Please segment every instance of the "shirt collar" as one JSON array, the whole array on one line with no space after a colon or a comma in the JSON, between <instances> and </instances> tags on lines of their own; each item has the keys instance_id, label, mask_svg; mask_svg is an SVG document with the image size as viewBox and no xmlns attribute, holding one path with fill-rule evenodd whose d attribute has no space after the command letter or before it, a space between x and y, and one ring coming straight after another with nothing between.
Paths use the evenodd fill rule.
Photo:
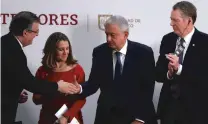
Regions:
<instances>
[{"instance_id":1,"label":"shirt collar","mask_svg":"<svg viewBox=\"0 0 208 124\"><path fill-rule=\"evenodd\" d=\"M195 31L195 28L193 28L191 32L184 37L185 42L188 43L190 42L193 35Z\"/></svg>"},{"instance_id":2,"label":"shirt collar","mask_svg":"<svg viewBox=\"0 0 208 124\"><path fill-rule=\"evenodd\" d=\"M14 36L20 45L23 50L23 46L19 39L15 36Z\"/></svg>"},{"instance_id":3,"label":"shirt collar","mask_svg":"<svg viewBox=\"0 0 208 124\"><path fill-rule=\"evenodd\" d=\"M127 39L124 45L120 51L117 51L123 54L124 55L126 55L128 43ZM113 53L118 52L115 50L113 50Z\"/></svg>"}]
</instances>

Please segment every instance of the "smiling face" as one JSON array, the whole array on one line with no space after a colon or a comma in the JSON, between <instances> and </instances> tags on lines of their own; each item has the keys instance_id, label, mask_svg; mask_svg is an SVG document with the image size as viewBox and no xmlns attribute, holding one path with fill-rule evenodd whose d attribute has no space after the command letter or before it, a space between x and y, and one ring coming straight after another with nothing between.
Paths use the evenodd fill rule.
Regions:
<instances>
[{"instance_id":1,"label":"smiling face","mask_svg":"<svg viewBox=\"0 0 208 124\"><path fill-rule=\"evenodd\" d=\"M69 54L69 45L68 41L66 41L62 40L62 41L57 42L56 47L56 60L59 62L66 62Z\"/></svg>"},{"instance_id":2,"label":"smiling face","mask_svg":"<svg viewBox=\"0 0 208 124\"><path fill-rule=\"evenodd\" d=\"M31 45L33 40L37 35L38 37L39 29L39 23L38 22L34 22L32 25L30 30L26 29L23 31L23 36L22 45L25 46Z\"/></svg>"}]
</instances>

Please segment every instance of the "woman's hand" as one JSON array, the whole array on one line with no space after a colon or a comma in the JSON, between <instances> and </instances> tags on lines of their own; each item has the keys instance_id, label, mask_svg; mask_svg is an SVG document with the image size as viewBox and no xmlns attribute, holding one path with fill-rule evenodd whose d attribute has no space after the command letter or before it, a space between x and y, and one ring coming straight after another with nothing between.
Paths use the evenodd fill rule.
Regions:
<instances>
[{"instance_id":1,"label":"woman's hand","mask_svg":"<svg viewBox=\"0 0 208 124\"><path fill-rule=\"evenodd\" d=\"M61 118L60 116L59 123L60 124L67 124L68 123L68 119L66 117L62 116Z\"/></svg>"}]
</instances>

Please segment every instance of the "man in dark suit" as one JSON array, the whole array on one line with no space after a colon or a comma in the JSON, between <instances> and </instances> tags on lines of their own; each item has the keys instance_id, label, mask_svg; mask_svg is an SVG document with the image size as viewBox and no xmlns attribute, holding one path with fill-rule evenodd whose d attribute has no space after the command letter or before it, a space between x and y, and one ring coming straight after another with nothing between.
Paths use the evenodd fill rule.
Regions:
<instances>
[{"instance_id":1,"label":"man in dark suit","mask_svg":"<svg viewBox=\"0 0 208 124\"><path fill-rule=\"evenodd\" d=\"M28 98L28 93L27 92L23 90L20 95L19 98L18 103L21 104L27 102ZM22 121L16 121L18 122L14 122L14 124L22 124Z\"/></svg>"},{"instance_id":2,"label":"man in dark suit","mask_svg":"<svg viewBox=\"0 0 208 124\"><path fill-rule=\"evenodd\" d=\"M197 30L194 26L197 17L196 8L192 3L186 1L182 1L175 4L171 13L171 25L174 31L164 36L161 43L160 51L160 55L156 65L156 80L163 83L163 85L160 96L158 108L158 115L161 120L161 124L207 124L208 114L208 79L206 76L208 68L208 35Z\"/></svg>"},{"instance_id":3,"label":"man in dark suit","mask_svg":"<svg viewBox=\"0 0 208 124\"><path fill-rule=\"evenodd\" d=\"M100 87L100 95L97 104L98 104L97 109L96 116L94 124L157 124L155 114L154 106L152 101L155 82L154 76L154 72L155 64L154 59L153 52L151 48L145 45L128 40L129 28L127 20L123 17L119 16L112 16L106 21L105 26L105 30L107 42L97 47L93 50L93 61L90 76L88 81L82 84L81 93L84 97L94 94Z\"/></svg>"},{"instance_id":4,"label":"man in dark suit","mask_svg":"<svg viewBox=\"0 0 208 124\"><path fill-rule=\"evenodd\" d=\"M46 81L39 80L34 77L29 70L27 66L27 62L25 54L23 52L22 47L32 44L32 40L38 35L39 29L39 20L37 16L33 13L24 11L19 13L15 16L11 22L9 27L10 31L9 33L1 37L1 65L2 69L1 74L2 81L1 79L2 97L1 95L2 101L1 105L2 111L2 124L13 124L15 120L19 97L23 89L33 92L43 94L50 97L54 96L58 91L63 93L67 93L73 94L71 93L77 92L74 85L68 83L63 81L56 82L50 83Z\"/></svg>"}]
</instances>

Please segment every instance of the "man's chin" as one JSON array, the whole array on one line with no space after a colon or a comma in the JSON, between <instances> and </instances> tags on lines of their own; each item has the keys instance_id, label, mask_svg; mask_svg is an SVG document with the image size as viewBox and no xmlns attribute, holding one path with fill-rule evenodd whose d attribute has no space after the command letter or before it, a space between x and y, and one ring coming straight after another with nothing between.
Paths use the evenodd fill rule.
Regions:
<instances>
[{"instance_id":1,"label":"man's chin","mask_svg":"<svg viewBox=\"0 0 208 124\"><path fill-rule=\"evenodd\" d=\"M26 46L31 45L32 45L33 42L32 41Z\"/></svg>"},{"instance_id":2,"label":"man's chin","mask_svg":"<svg viewBox=\"0 0 208 124\"><path fill-rule=\"evenodd\" d=\"M174 31L175 34L179 36L180 36L180 33L178 31Z\"/></svg>"},{"instance_id":3,"label":"man's chin","mask_svg":"<svg viewBox=\"0 0 208 124\"><path fill-rule=\"evenodd\" d=\"M113 49L115 49L115 46L110 44L108 44L109 47Z\"/></svg>"}]
</instances>

